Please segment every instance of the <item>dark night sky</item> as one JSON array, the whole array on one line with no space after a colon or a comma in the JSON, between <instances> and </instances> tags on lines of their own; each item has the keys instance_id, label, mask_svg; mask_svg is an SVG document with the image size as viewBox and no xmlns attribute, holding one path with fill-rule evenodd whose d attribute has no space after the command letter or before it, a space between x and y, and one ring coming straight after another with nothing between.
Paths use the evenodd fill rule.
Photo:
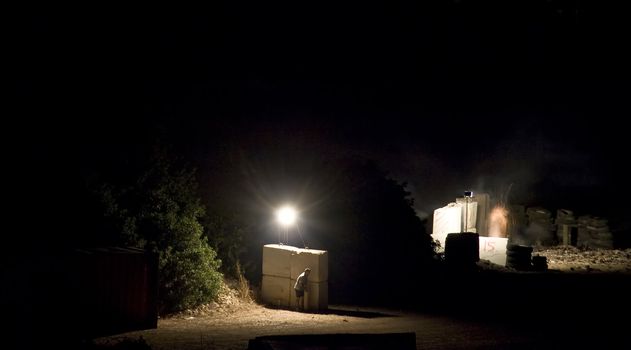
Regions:
<instances>
[{"instance_id":1,"label":"dark night sky","mask_svg":"<svg viewBox=\"0 0 631 350\"><path fill-rule=\"evenodd\" d=\"M235 147L247 155L265 151L294 165L318 157L357 153L376 160L397 179L408 182L420 212L426 214L452 200L465 189L484 190L499 196L512 184L509 201L609 215L612 201L621 209L626 177L620 169L628 158L624 117L629 116L629 55L626 51L628 20L624 10L595 1L460 1L357 3L326 5L320 2L245 5L214 2L211 8L30 8L17 11L10 33L11 71L16 76L17 106L8 122L15 137L8 152L44 165L71 169L100 161L99 154L127 152L158 135L171 142L207 170L226 147Z\"/></svg>"}]
</instances>

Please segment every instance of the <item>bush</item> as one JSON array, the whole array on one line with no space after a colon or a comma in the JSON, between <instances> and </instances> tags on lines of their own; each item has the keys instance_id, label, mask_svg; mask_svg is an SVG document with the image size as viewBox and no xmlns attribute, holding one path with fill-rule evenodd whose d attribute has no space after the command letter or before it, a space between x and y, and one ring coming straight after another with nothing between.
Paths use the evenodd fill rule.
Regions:
<instances>
[{"instance_id":1,"label":"bush","mask_svg":"<svg viewBox=\"0 0 631 350\"><path fill-rule=\"evenodd\" d=\"M191 244L183 250L169 249L160 253L160 260L159 264L161 275L160 291L161 313L172 312L194 307L216 298L219 292L222 276L218 271L220 263L216 258L216 252L200 239L196 244Z\"/></svg>"},{"instance_id":2,"label":"bush","mask_svg":"<svg viewBox=\"0 0 631 350\"><path fill-rule=\"evenodd\" d=\"M159 257L159 297L160 313L169 313L197 306L210 301L217 297L222 277L218 270L221 264L216 252L209 246L200 221L204 216L206 210L199 200L194 170L183 167L176 167L165 151L158 150L146 168L137 178L134 184L105 185L101 187L101 196L106 220L115 223L108 225L117 229L112 236L117 244L139 247L157 253Z\"/></svg>"}]
</instances>

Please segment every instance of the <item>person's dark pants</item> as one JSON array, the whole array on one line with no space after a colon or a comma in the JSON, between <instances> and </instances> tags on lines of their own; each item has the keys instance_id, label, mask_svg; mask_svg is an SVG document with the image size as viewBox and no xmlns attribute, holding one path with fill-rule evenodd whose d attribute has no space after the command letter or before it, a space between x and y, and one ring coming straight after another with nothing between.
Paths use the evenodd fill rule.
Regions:
<instances>
[{"instance_id":1,"label":"person's dark pants","mask_svg":"<svg viewBox=\"0 0 631 350\"><path fill-rule=\"evenodd\" d=\"M300 312L301 311L304 309L304 304L303 300L304 294L304 290L295 290L296 297L297 301L297 308Z\"/></svg>"}]
</instances>

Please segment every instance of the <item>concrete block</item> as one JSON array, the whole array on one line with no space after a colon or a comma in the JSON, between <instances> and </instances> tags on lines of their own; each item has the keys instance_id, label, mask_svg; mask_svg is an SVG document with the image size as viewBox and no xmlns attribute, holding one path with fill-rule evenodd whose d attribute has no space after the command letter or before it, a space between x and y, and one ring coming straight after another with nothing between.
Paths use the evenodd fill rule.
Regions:
<instances>
[{"instance_id":1,"label":"concrete block","mask_svg":"<svg viewBox=\"0 0 631 350\"><path fill-rule=\"evenodd\" d=\"M506 266L506 247L508 242L508 238L492 237L484 237L480 236L479 239L479 255L480 259L488 260L493 263L502 266Z\"/></svg>"},{"instance_id":2,"label":"concrete block","mask_svg":"<svg viewBox=\"0 0 631 350\"><path fill-rule=\"evenodd\" d=\"M261 289L261 297L263 302L278 307L290 307L290 297L294 294L292 281L287 277L282 277L263 275Z\"/></svg>"},{"instance_id":3,"label":"concrete block","mask_svg":"<svg viewBox=\"0 0 631 350\"><path fill-rule=\"evenodd\" d=\"M262 271L263 275L291 278L290 261L292 252L295 252L298 248L290 246L274 244L263 245L263 256Z\"/></svg>"},{"instance_id":4,"label":"concrete block","mask_svg":"<svg viewBox=\"0 0 631 350\"><path fill-rule=\"evenodd\" d=\"M467 199L464 197L456 198L456 204L461 206L461 223L465 223L466 227L461 228L462 231L456 231L459 232L470 232L477 233L477 228L476 224L477 218L477 205L479 204L471 199ZM465 215L467 216L465 219Z\"/></svg>"},{"instance_id":5,"label":"concrete block","mask_svg":"<svg viewBox=\"0 0 631 350\"><path fill-rule=\"evenodd\" d=\"M290 277L295 280L299 274L303 272L306 267L310 268L311 272L309 276L309 282L321 282L328 281L328 252L323 250L305 249L298 248L291 252L290 261Z\"/></svg>"},{"instance_id":6,"label":"concrete block","mask_svg":"<svg viewBox=\"0 0 631 350\"><path fill-rule=\"evenodd\" d=\"M432 238L439 241L443 250L445 246L445 241L447 234L461 232L461 207L455 203L451 203L444 207L434 210Z\"/></svg>"},{"instance_id":7,"label":"concrete block","mask_svg":"<svg viewBox=\"0 0 631 350\"><path fill-rule=\"evenodd\" d=\"M326 310L328 307L328 282L320 282L318 283L309 281L307 290L304 297L305 309L307 311L317 311ZM292 309L296 307L296 298L294 290L293 292L293 287L295 284L295 279L292 279L291 282L292 290L290 300Z\"/></svg>"},{"instance_id":8,"label":"concrete block","mask_svg":"<svg viewBox=\"0 0 631 350\"><path fill-rule=\"evenodd\" d=\"M490 212L490 197L488 193L476 193L473 198L474 201L477 202L477 206L476 229L477 233L483 236L488 236L488 223Z\"/></svg>"}]
</instances>

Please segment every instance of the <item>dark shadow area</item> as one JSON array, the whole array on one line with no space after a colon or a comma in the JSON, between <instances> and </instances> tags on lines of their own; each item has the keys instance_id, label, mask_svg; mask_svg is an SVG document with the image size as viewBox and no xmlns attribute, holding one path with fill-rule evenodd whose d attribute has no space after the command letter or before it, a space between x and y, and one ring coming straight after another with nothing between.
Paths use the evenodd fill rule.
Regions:
<instances>
[{"instance_id":1,"label":"dark shadow area","mask_svg":"<svg viewBox=\"0 0 631 350\"><path fill-rule=\"evenodd\" d=\"M264 336L258 337L249 341L248 350L296 349L387 349L416 350L416 334L412 332L406 333L361 334L331 334L309 335Z\"/></svg>"},{"instance_id":2,"label":"dark shadow area","mask_svg":"<svg viewBox=\"0 0 631 350\"><path fill-rule=\"evenodd\" d=\"M329 306L329 308L320 313L334 315L356 317L366 318L373 319L371 318L392 317L397 317L397 315L392 314L388 314L380 312L363 310L346 308L341 306Z\"/></svg>"},{"instance_id":3,"label":"dark shadow area","mask_svg":"<svg viewBox=\"0 0 631 350\"><path fill-rule=\"evenodd\" d=\"M157 256L136 249L115 247L105 247L80 250L59 250L47 252L31 252L11 261L11 265L3 266L3 281L7 284L0 296L4 313L9 321L5 341L16 345L8 348L52 348L59 346L65 348L93 346L88 341L95 337L111 335L132 331L157 328ZM137 344L131 340L116 346L124 347Z\"/></svg>"},{"instance_id":4,"label":"dark shadow area","mask_svg":"<svg viewBox=\"0 0 631 350\"><path fill-rule=\"evenodd\" d=\"M451 272L426 276L426 281L433 281L434 292L423 292L436 302L421 298L416 306L430 310L443 310L450 313L466 315L479 312L479 316L514 316L518 318L526 318L536 310L556 310L558 317L578 317L600 315L604 316L614 312L630 311L631 275L620 273L566 273L550 270L545 272L498 272L494 271L472 272Z\"/></svg>"},{"instance_id":5,"label":"dark shadow area","mask_svg":"<svg viewBox=\"0 0 631 350\"><path fill-rule=\"evenodd\" d=\"M545 272L530 272L516 273L491 271L465 272L451 272L426 276L426 281L432 281L433 291L423 293L414 307L421 312L475 322L496 323L500 325L508 325L529 332L541 339L549 339L551 348L557 343L566 347L573 343L582 349L587 343L594 348L608 347L603 344L627 343L628 326L619 320L618 315L627 315L631 310L631 275L620 273L564 273L550 270Z\"/></svg>"}]
</instances>

